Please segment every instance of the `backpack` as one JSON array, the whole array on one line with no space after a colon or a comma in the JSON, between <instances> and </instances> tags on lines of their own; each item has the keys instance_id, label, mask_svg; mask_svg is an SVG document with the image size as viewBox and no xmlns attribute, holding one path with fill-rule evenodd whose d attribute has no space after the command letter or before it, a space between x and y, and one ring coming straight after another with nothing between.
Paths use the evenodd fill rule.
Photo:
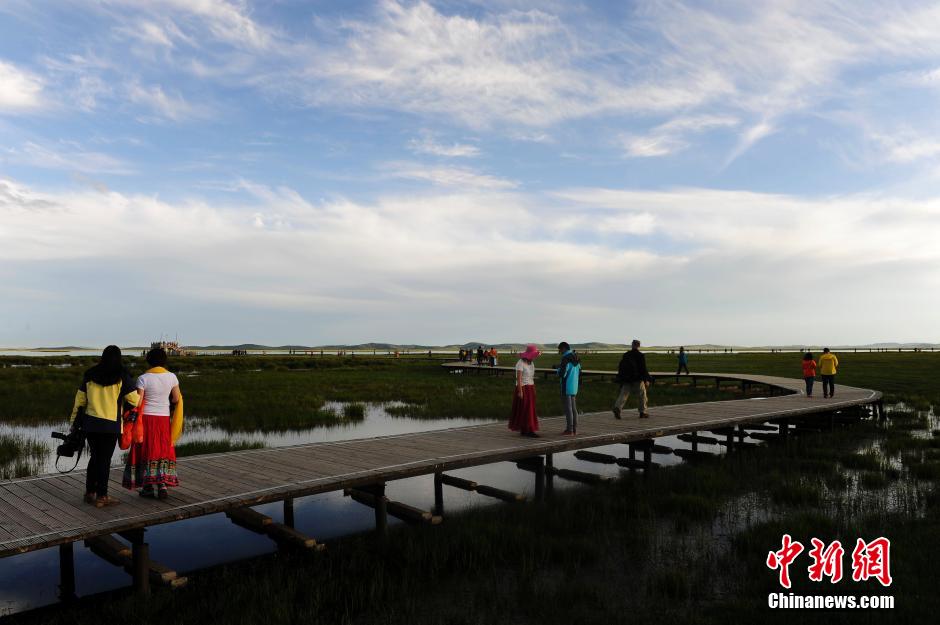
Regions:
<instances>
[{"instance_id":1,"label":"backpack","mask_svg":"<svg viewBox=\"0 0 940 625\"><path fill-rule=\"evenodd\" d=\"M625 352L618 366L617 382L629 382L639 379L639 372L637 368L635 360L631 356L631 352Z\"/></svg>"}]
</instances>

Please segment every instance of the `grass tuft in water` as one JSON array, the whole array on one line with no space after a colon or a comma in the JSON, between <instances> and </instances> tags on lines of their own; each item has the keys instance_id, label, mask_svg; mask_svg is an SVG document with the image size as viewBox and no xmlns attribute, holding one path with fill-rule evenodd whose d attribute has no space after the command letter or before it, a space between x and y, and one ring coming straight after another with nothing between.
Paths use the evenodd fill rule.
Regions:
<instances>
[{"instance_id":1,"label":"grass tuft in water","mask_svg":"<svg viewBox=\"0 0 940 625\"><path fill-rule=\"evenodd\" d=\"M258 449L266 447L263 442L242 440L211 440L209 441L192 441L178 445L175 448L177 457L191 456L195 455L227 452L251 449Z\"/></svg>"}]
</instances>

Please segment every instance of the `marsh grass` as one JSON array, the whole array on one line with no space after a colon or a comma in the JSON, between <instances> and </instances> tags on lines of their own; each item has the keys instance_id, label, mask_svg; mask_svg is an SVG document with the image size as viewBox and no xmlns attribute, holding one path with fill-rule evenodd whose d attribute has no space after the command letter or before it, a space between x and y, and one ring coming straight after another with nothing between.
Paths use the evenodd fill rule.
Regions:
<instances>
[{"instance_id":1,"label":"marsh grass","mask_svg":"<svg viewBox=\"0 0 940 625\"><path fill-rule=\"evenodd\" d=\"M188 415L232 432L277 431L336 425L360 417L323 408L328 401L350 404L397 402L386 411L393 415L419 419L460 418L486 420L507 419L511 406L513 380L507 376L449 374L432 362L368 357L342 358L251 356L247 357L199 357L174 359L169 366L174 371L199 371L197 376L180 378ZM70 410L74 394L84 369L96 362L91 358L58 361L44 359L28 368L0 367L0 422L32 424L61 423ZM739 396L739 389L690 388L662 383L650 390L650 405L659 405L728 399ZM585 377L578 403L581 411L608 410L618 389L611 382ZM540 416L560 414L557 380L538 378L537 406ZM126 359L132 372L144 370L138 359ZM10 364L15 358L0 358L0 364ZM64 369L52 365L69 364Z\"/></svg>"},{"instance_id":2,"label":"marsh grass","mask_svg":"<svg viewBox=\"0 0 940 625\"><path fill-rule=\"evenodd\" d=\"M49 448L46 443L35 439L22 436L6 434L0 434L0 479L7 479L32 475L38 472L46 456L49 452Z\"/></svg>"},{"instance_id":3,"label":"marsh grass","mask_svg":"<svg viewBox=\"0 0 940 625\"><path fill-rule=\"evenodd\" d=\"M265 447L264 443L258 441L234 440L211 440L209 441L192 441L175 446L176 456L180 457L204 454L237 451L251 449L259 449Z\"/></svg>"}]
</instances>

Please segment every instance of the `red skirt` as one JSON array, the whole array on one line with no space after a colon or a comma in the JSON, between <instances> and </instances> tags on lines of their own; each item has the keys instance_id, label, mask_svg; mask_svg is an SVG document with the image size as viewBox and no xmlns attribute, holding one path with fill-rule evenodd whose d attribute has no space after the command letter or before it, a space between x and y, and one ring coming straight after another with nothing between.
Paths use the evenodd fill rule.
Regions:
<instances>
[{"instance_id":1,"label":"red skirt","mask_svg":"<svg viewBox=\"0 0 940 625\"><path fill-rule=\"evenodd\" d=\"M123 486L130 489L148 486L179 486L177 474L175 449L171 440L170 417L144 414L139 417L143 420L143 443L133 443L128 452L123 479Z\"/></svg>"},{"instance_id":2,"label":"red skirt","mask_svg":"<svg viewBox=\"0 0 940 625\"><path fill-rule=\"evenodd\" d=\"M513 394L512 412L509 422L509 429L513 431L530 432L538 432L539 426L536 410L536 394L534 385L526 385L522 387L523 391L521 399L517 391L514 387Z\"/></svg>"}]
</instances>

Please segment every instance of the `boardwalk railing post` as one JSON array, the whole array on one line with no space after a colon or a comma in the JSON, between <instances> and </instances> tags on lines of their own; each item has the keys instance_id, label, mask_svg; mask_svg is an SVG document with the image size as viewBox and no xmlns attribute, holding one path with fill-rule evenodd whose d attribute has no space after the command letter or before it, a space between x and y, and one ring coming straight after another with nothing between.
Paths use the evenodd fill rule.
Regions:
<instances>
[{"instance_id":1,"label":"boardwalk railing post","mask_svg":"<svg viewBox=\"0 0 940 625\"><path fill-rule=\"evenodd\" d=\"M435 502L434 507L434 514L438 516L443 516L444 512L443 485L442 476L442 472L439 471L434 473L434 498Z\"/></svg>"},{"instance_id":2,"label":"boardwalk railing post","mask_svg":"<svg viewBox=\"0 0 940 625\"><path fill-rule=\"evenodd\" d=\"M283 503L283 511L284 525L293 529L295 524L294 513L294 503L293 498L286 498Z\"/></svg>"},{"instance_id":3,"label":"boardwalk railing post","mask_svg":"<svg viewBox=\"0 0 940 625\"><path fill-rule=\"evenodd\" d=\"M76 597L75 590L75 580L74 557L73 544L72 542L59 545L60 583L60 601L65 603L73 601Z\"/></svg>"}]
</instances>

